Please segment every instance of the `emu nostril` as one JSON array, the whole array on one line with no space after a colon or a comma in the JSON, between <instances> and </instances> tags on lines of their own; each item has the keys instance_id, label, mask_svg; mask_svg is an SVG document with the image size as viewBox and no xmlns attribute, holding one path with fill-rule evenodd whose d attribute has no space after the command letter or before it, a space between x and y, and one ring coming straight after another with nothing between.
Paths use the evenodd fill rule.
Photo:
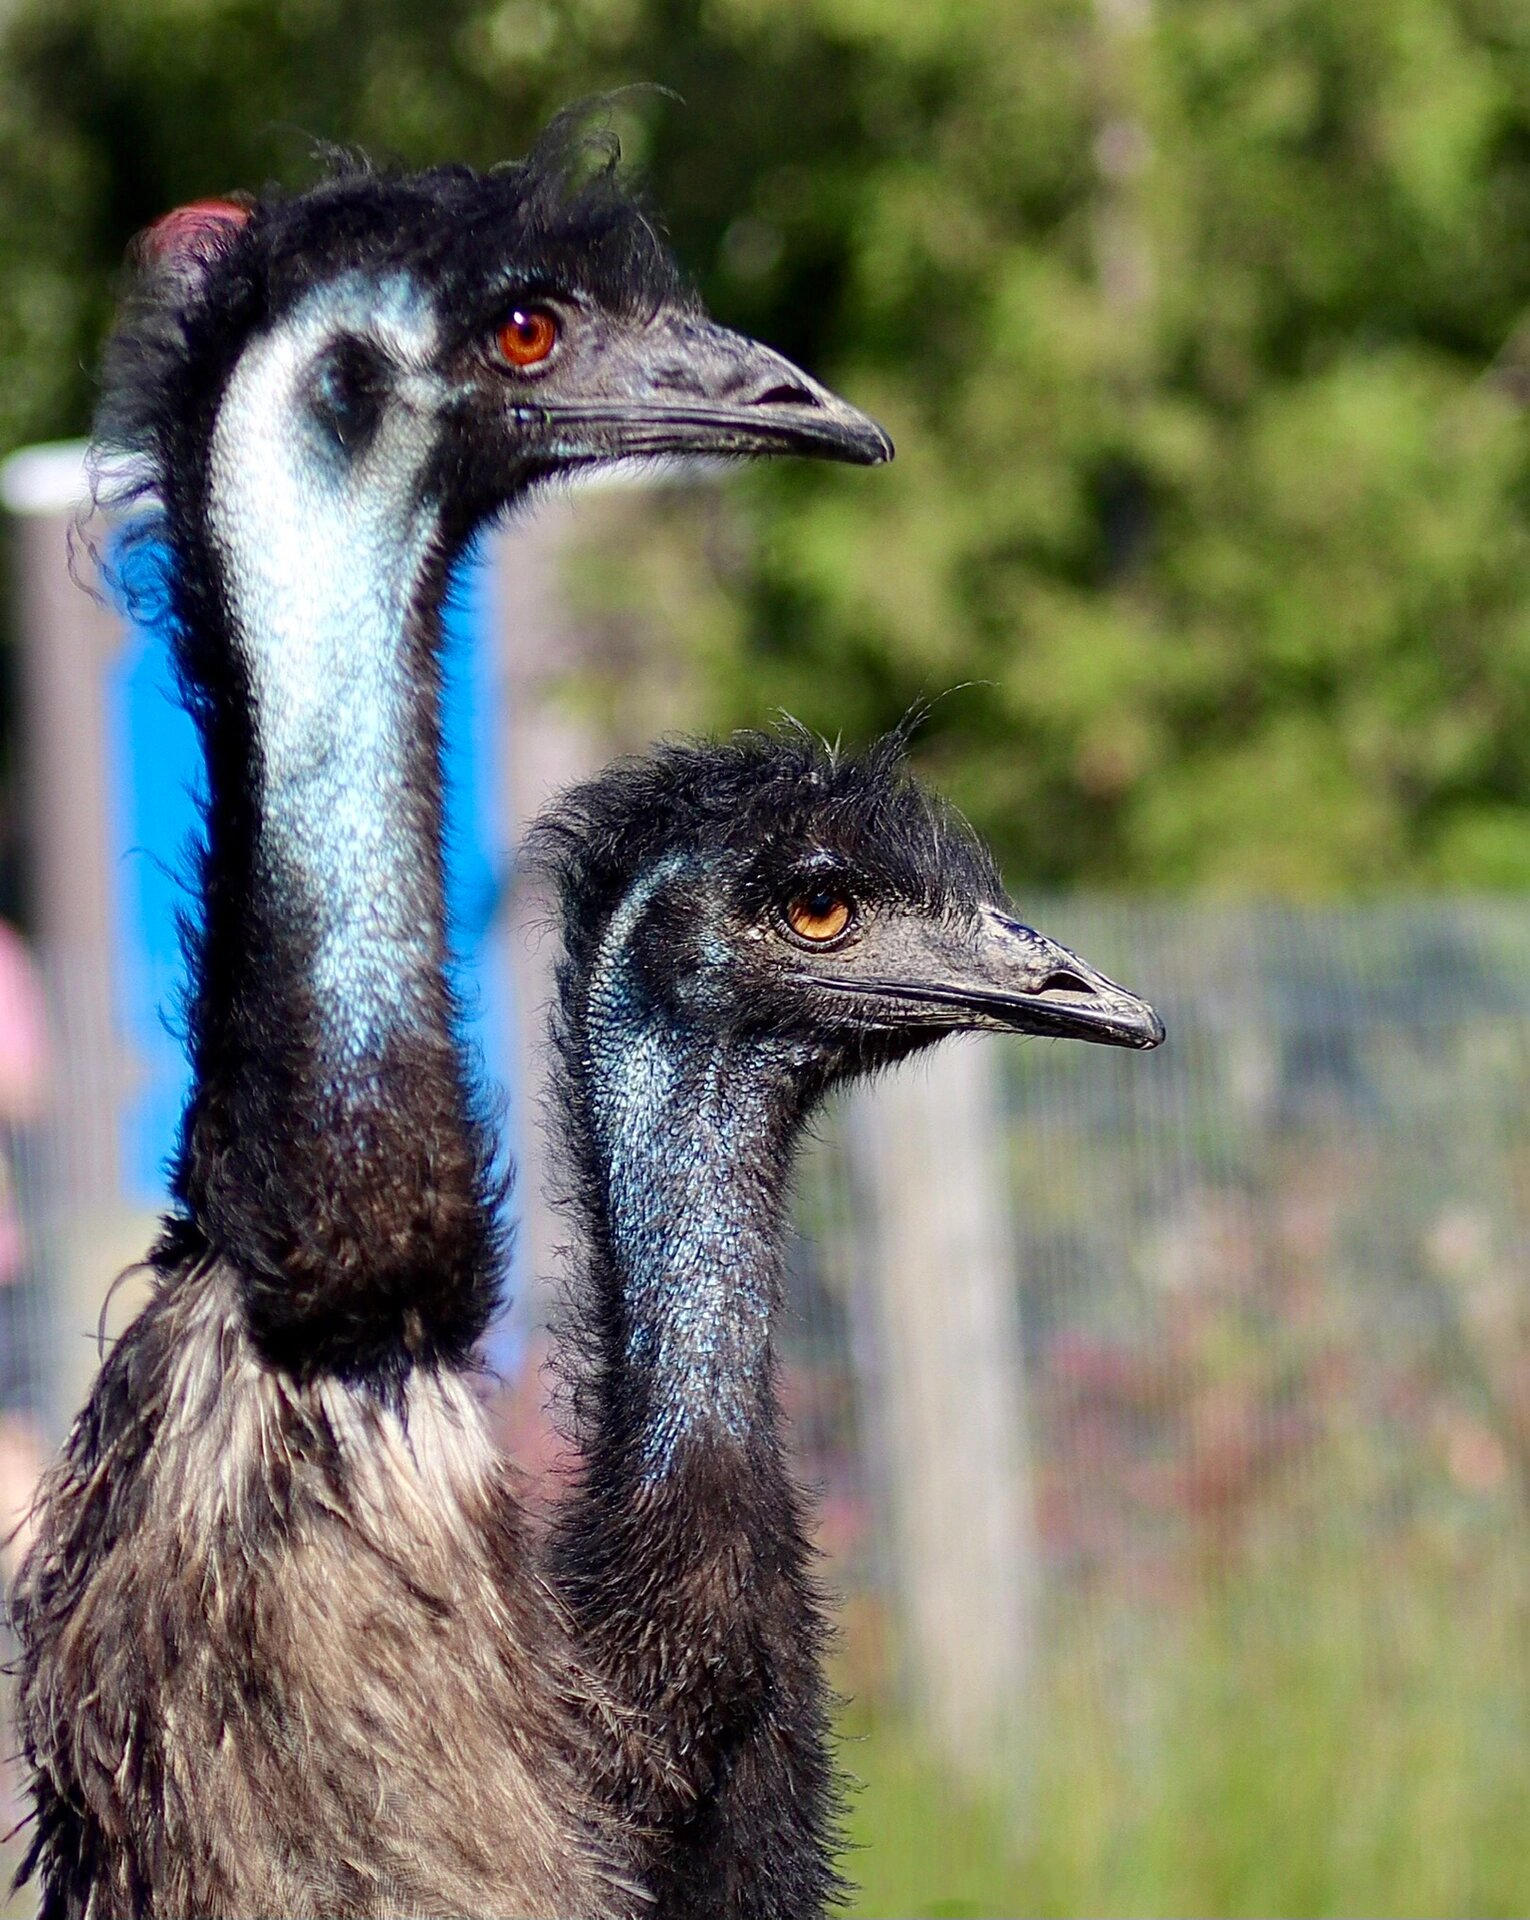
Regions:
<instances>
[{"instance_id":1,"label":"emu nostril","mask_svg":"<svg viewBox=\"0 0 1530 1920\"><path fill-rule=\"evenodd\" d=\"M1091 985L1078 976L1064 969L1051 974L1043 984L1041 992L1064 991L1092 995L1094 991Z\"/></svg>"},{"instance_id":2,"label":"emu nostril","mask_svg":"<svg viewBox=\"0 0 1530 1920\"><path fill-rule=\"evenodd\" d=\"M756 397L751 404L758 406L773 406L782 405L816 407L820 404L816 397L804 387L790 382L783 382L771 387Z\"/></svg>"}]
</instances>

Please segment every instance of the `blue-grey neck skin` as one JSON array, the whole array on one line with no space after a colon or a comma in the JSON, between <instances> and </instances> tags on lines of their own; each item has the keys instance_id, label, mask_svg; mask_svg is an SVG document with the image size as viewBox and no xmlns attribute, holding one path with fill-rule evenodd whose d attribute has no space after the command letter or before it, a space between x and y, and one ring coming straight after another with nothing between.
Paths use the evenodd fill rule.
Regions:
<instances>
[{"instance_id":1,"label":"blue-grey neck skin","mask_svg":"<svg viewBox=\"0 0 1530 1920\"><path fill-rule=\"evenodd\" d=\"M244 347L227 380L213 422L202 487L171 498L183 613L177 643L208 758L207 842L190 1027L194 1074L175 1175L177 1256L221 1255L244 1282L247 1326L266 1359L298 1374L396 1383L417 1363L467 1365L494 1309L500 1274L493 1147L458 1038L447 961L439 726L439 604L460 526L445 527L436 479L440 446L458 397L433 363L437 322L429 301L404 278L353 275L325 284Z\"/></svg>"},{"instance_id":2,"label":"blue-grey neck skin","mask_svg":"<svg viewBox=\"0 0 1530 1920\"><path fill-rule=\"evenodd\" d=\"M783 1208L775 1143L781 1130L768 1063L752 1048L731 1047L701 1027L683 1026L647 992L627 941L671 868L661 865L634 889L607 929L586 997L584 1035L595 1143L605 1168L606 1229L621 1299L625 1401L640 1408L637 1443L643 1477L665 1478L687 1440L746 1443L769 1417L769 1321L780 1279Z\"/></svg>"},{"instance_id":3,"label":"blue-grey neck skin","mask_svg":"<svg viewBox=\"0 0 1530 1920\"><path fill-rule=\"evenodd\" d=\"M258 762L260 833L255 857L259 883L281 897L311 940L312 992L330 1073L363 1075L391 1032L427 1021L440 960L441 906L428 857L421 859L418 749L411 737L410 622L438 533L435 510L419 485L435 450L437 406L407 404L410 381L434 404L429 359L436 323L425 301L402 279L378 287L358 278L321 288L304 309L245 351L230 381L212 442L208 518L238 645L246 661ZM385 411L375 436L360 454L344 446L312 411L304 391L327 344L347 332L365 334L385 352L405 390Z\"/></svg>"}]
</instances>

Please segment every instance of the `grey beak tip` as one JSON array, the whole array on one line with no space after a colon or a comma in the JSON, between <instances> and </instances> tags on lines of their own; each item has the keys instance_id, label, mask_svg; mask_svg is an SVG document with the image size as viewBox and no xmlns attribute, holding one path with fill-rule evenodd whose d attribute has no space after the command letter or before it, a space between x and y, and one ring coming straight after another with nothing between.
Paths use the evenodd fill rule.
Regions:
<instances>
[{"instance_id":1,"label":"grey beak tip","mask_svg":"<svg viewBox=\"0 0 1530 1920\"><path fill-rule=\"evenodd\" d=\"M848 420L841 417L816 448L805 444L801 450L805 452L817 451L828 457L868 467L886 464L895 456L892 439L880 425L865 415L854 413Z\"/></svg>"},{"instance_id":2,"label":"grey beak tip","mask_svg":"<svg viewBox=\"0 0 1530 1920\"><path fill-rule=\"evenodd\" d=\"M1139 1044L1143 1050L1151 1050L1161 1045L1167 1037L1165 1025L1160 1015L1153 1008L1147 1008L1143 1034Z\"/></svg>"}]
</instances>

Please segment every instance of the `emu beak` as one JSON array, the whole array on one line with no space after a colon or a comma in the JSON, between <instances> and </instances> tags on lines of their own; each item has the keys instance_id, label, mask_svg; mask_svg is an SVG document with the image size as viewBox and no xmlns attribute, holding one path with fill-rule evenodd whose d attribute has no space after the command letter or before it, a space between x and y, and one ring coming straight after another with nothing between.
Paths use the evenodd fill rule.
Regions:
<instances>
[{"instance_id":1,"label":"emu beak","mask_svg":"<svg viewBox=\"0 0 1530 1920\"><path fill-rule=\"evenodd\" d=\"M1165 1027L1153 1008L1059 943L994 907L983 907L968 929L908 927L863 957L864 972L847 952L845 970L811 975L813 984L897 1005L899 1024L926 1024L958 1030L1006 1031L1074 1039L1144 1050L1157 1047L1165 1038Z\"/></svg>"},{"instance_id":2,"label":"emu beak","mask_svg":"<svg viewBox=\"0 0 1530 1920\"><path fill-rule=\"evenodd\" d=\"M648 324L607 340L589 388L577 397L522 402L521 417L541 415L553 453L563 460L624 457L801 455L868 466L892 459L892 441L880 426L771 348L695 314L663 311Z\"/></svg>"}]
</instances>

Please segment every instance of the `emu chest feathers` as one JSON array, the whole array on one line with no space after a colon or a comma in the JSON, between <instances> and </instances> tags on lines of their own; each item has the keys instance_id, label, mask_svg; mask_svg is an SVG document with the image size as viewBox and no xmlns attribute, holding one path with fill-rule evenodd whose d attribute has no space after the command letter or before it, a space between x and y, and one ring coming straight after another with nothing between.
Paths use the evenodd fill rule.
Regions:
<instances>
[{"instance_id":1,"label":"emu chest feathers","mask_svg":"<svg viewBox=\"0 0 1530 1920\"><path fill-rule=\"evenodd\" d=\"M391 1404L330 1378L301 1387L260 1362L245 1335L232 1274L217 1266L162 1279L154 1300L118 1344L45 1492L44 1523L16 1601L24 1646L21 1716L41 1787L33 1850L49 1892L48 1915L634 1914L644 1908L589 1797L591 1727L610 1716L576 1679L557 1610L527 1567L519 1519L472 1391L461 1377L416 1371Z\"/></svg>"}]
</instances>

